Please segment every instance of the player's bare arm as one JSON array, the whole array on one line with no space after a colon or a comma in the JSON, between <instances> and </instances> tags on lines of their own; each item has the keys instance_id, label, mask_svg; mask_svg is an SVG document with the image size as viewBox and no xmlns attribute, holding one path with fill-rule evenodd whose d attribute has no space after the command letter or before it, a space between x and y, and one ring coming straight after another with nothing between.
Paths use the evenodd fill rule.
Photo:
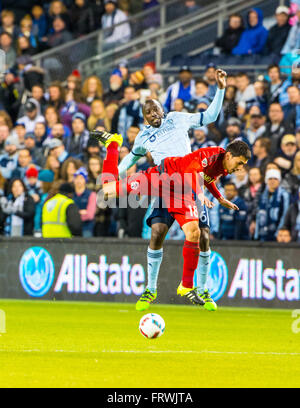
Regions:
<instances>
[{"instance_id":1,"label":"player's bare arm","mask_svg":"<svg viewBox=\"0 0 300 408\"><path fill-rule=\"evenodd\" d=\"M215 76L217 83L219 89L225 89L226 87L226 80L227 74L224 70L220 69L217 69L215 75Z\"/></svg>"}]
</instances>

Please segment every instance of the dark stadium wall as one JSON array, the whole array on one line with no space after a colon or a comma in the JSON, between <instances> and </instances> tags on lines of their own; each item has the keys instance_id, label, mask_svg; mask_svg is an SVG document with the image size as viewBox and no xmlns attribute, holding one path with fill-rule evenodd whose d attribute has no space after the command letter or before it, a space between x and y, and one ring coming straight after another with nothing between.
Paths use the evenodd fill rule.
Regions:
<instances>
[{"instance_id":1,"label":"dark stadium wall","mask_svg":"<svg viewBox=\"0 0 300 408\"><path fill-rule=\"evenodd\" d=\"M146 256L147 242L139 239L125 239L121 241L114 239L100 239L44 240L31 238L25 239L2 239L0 251L0 298L61 300L105 301L134 303L144 290L146 282ZM282 246L277 244L219 241L212 244L211 266L208 285L212 295L219 305L252 307L293 308L299 306L300 294L300 270L299 245L290 244ZM176 294L176 289L181 279L182 263L182 243L177 241L165 243L163 264L160 272L157 303L184 304Z\"/></svg>"}]
</instances>

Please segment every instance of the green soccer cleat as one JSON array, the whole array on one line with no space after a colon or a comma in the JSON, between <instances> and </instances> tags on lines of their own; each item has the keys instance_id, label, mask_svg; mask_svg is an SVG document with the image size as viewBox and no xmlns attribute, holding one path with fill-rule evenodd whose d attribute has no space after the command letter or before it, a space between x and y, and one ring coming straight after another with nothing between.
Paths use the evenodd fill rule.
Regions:
<instances>
[{"instance_id":1,"label":"green soccer cleat","mask_svg":"<svg viewBox=\"0 0 300 408\"><path fill-rule=\"evenodd\" d=\"M177 289L177 294L187 299L193 304L200 306L204 306L205 304L204 300L201 298L199 296L195 289L196 288L187 288L182 285L182 283L181 282Z\"/></svg>"},{"instance_id":2,"label":"green soccer cleat","mask_svg":"<svg viewBox=\"0 0 300 408\"><path fill-rule=\"evenodd\" d=\"M157 291L153 293L148 289L146 289L136 304L136 310L139 311L144 311L148 309L149 309L150 305L157 297Z\"/></svg>"},{"instance_id":3,"label":"green soccer cleat","mask_svg":"<svg viewBox=\"0 0 300 408\"><path fill-rule=\"evenodd\" d=\"M198 293L199 297L205 302L204 307L206 310L211 311L216 311L217 309L217 305L211 297L211 296L206 288L203 293L199 293L199 290Z\"/></svg>"},{"instance_id":4,"label":"green soccer cleat","mask_svg":"<svg viewBox=\"0 0 300 408\"><path fill-rule=\"evenodd\" d=\"M94 130L90 132L89 135L94 138L100 142L107 148L110 143L114 141L118 143L121 148L123 142L123 138L122 135L116 133L114 134L104 131L100 131Z\"/></svg>"}]
</instances>

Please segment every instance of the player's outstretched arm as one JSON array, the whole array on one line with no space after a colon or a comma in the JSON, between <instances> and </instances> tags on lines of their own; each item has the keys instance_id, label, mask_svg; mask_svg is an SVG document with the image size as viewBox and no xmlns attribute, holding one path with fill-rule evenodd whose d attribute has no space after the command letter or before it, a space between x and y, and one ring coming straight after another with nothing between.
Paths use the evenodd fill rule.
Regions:
<instances>
[{"instance_id":1,"label":"player's outstretched arm","mask_svg":"<svg viewBox=\"0 0 300 408\"><path fill-rule=\"evenodd\" d=\"M220 69L219 68L216 72L216 79L218 86L218 88L214 98L212 102L209 106L207 110L203 112L202 123L203 125L207 125L210 123L215 122L222 108L225 93L226 83L226 79L227 73L224 71Z\"/></svg>"},{"instance_id":2,"label":"player's outstretched arm","mask_svg":"<svg viewBox=\"0 0 300 408\"><path fill-rule=\"evenodd\" d=\"M134 165L141 157L141 156L134 155L131 151L130 153L123 158L118 167L119 172L119 176L120 178L124 178L126 175L126 171Z\"/></svg>"}]
</instances>

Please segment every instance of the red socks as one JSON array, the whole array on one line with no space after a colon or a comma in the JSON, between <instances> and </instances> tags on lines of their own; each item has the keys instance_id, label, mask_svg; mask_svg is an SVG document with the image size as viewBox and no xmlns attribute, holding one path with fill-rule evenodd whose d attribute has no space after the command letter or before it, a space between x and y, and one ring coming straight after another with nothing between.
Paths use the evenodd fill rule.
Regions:
<instances>
[{"instance_id":1,"label":"red socks","mask_svg":"<svg viewBox=\"0 0 300 408\"><path fill-rule=\"evenodd\" d=\"M193 288L193 283L194 273L197 267L198 263L199 253L200 253L199 242L192 242L185 240L183 248L183 257L184 259L183 268L182 285L187 288Z\"/></svg>"},{"instance_id":2,"label":"red socks","mask_svg":"<svg viewBox=\"0 0 300 408\"><path fill-rule=\"evenodd\" d=\"M107 154L105 159L103 163L102 176L102 184L109 183L107 182L117 181L119 176L118 169L118 165L119 153L118 148L119 146L117 142L112 142L108 145L107 150Z\"/></svg>"}]
</instances>

